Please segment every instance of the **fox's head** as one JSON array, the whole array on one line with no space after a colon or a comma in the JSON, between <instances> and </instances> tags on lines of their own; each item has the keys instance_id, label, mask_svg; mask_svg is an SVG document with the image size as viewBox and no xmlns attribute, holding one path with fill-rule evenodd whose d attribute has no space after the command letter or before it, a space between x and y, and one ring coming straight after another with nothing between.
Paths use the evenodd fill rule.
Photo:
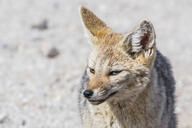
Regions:
<instances>
[{"instance_id":1,"label":"fox's head","mask_svg":"<svg viewBox=\"0 0 192 128\"><path fill-rule=\"evenodd\" d=\"M83 23L89 34L92 44L92 51L90 55L88 60L87 73L90 80L84 92L84 96L93 104L99 104L105 101L116 100L122 100L131 96L135 96L141 92L148 85L150 81L151 73L152 66L154 62L156 54L155 39L155 34L153 26L148 20L144 20L139 23L133 30L126 34L116 33L88 9L81 7L81 14Z\"/></svg>"}]
</instances>

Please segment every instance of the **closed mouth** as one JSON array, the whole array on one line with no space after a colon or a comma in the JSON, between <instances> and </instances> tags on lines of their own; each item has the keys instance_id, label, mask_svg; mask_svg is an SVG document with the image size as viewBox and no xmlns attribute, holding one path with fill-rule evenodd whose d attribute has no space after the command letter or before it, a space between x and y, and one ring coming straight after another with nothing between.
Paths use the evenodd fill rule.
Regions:
<instances>
[{"instance_id":1,"label":"closed mouth","mask_svg":"<svg viewBox=\"0 0 192 128\"><path fill-rule=\"evenodd\" d=\"M102 103L106 100L108 99L117 93L118 92L114 92L112 93L104 99L98 100L93 100L89 99L89 102L94 105L98 105Z\"/></svg>"}]
</instances>

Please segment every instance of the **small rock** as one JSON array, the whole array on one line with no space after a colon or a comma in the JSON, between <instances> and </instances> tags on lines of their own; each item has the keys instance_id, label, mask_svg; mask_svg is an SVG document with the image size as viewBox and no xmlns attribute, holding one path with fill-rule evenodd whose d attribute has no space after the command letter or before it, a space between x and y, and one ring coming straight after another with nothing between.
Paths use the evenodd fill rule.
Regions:
<instances>
[{"instance_id":1,"label":"small rock","mask_svg":"<svg viewBox=\"0 0 192 128\"><path fill-rule=\"evenodd\" d=\"M21 125L24 126L26 125L26 121L24 120L22 120Z\"/></svg>"},{"instance_id":2,"label":"small rock","mask_svg":"<svg viewBox=\"0 0 192 128\"><path fill-rule=\"evenodd\" d=\"M57 48L53 47L54 48L51 48L47 55L48 58L54 58L59 55L59 52Z\"/></svg>"},{"instance_id":3,"label":"small rock","mask_svg":"<svg viewBox=\"0 0 192 128\"><path fill-rule=\"evenodd\" d=\"M7 120L8 116L7 114L2 114L0 117L0 124L2 124Z\"/></svg>"},{"instance_id":4,"label":"small rock","mask_svg":"<svg viewBox=\"0 0 192 128\"><path fill-rule=\"evenodd\" d=\"M48 29L48 21L46 19L37 24L32 25L32 27L30 28L35 29L42 31Z\"/></svg>"}]
</instances>

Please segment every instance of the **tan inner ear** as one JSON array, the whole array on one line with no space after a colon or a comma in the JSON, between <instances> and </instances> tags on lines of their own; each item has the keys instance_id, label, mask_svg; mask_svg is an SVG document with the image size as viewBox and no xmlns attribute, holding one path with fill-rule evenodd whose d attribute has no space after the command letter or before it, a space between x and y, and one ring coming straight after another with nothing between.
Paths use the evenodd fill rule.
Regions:
<instances>
[{"instance_id":1,"label":"tan inner ear","mask_svg":"<svg viewBox=\"0 0 192 128\"><path fill-rule=\"evenodd\" d=\"M141 54L134 59L139 63L142 64L147 67L151 68L155 60L156 56L156 47L154 47L150 50L152 50L151 53L152 51L151 55L146 57L145 55Z\"/></svg>"},{"instance_id":2,"label":"tan inner ear","mask_svg":"<svg viewBox=\"0 0 192 128\"><path fill-rule=\"evenodd\" d=\"M92 12L86 8L85 7L81 7L81 14L83 22L88 31L90 32L91 36L94 36L98 38L102 38L103 37L111 31L111 29L101 20Z\"/></svg>"}]
</instances>

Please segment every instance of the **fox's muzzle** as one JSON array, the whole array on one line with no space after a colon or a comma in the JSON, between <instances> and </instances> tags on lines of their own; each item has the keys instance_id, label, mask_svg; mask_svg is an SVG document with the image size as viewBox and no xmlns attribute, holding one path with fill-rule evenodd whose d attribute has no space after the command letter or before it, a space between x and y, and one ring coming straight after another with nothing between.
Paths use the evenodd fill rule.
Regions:
<instances>
[{"instance_id":1,"label":"fox's muzzle","mask_svg":"<svg viewBox=\"0 0 192 128\"><path fill-rule=\"evenodd\" d=\"M91 104L96 105L100 104L107 100L107 99L111 97L117 93L117 91L110 93L103 93L103 94L99 96L93 93L95 92L89 89L86 90L83 92L84 97L88 99L88 100Z\"/></svg>"}]
</instances>

